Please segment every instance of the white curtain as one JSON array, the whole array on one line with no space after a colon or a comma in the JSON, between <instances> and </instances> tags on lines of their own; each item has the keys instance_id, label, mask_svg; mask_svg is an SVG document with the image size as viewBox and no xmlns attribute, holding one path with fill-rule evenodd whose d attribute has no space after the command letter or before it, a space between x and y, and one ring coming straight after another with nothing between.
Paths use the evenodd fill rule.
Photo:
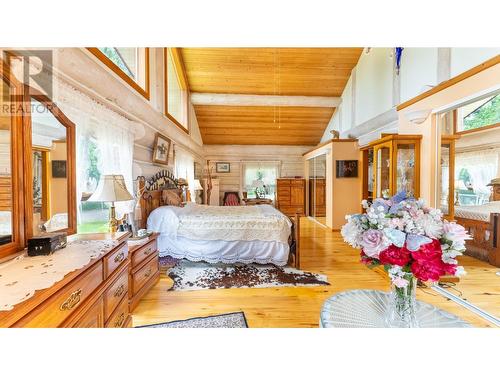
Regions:
<instances>
[{"instance_id":1,"label":"white curtain","mask_svg":"<svg viewBox=\"0 0 500 375\"><path fill-rule=\"evenodd\" d=\"M490 195L490 189L487 185L493 178L497 177L500 149L498 148L493 149L478 151L460 152L456 153L455 160L455 179L458 179L461 170L466 169L470 176L473 190L476 194Z\"/></svg>"},{"instance_id":2,"label":"white curtain","mask_svg":"<svg viewBox=\"0 0 500 375\"><path fill-rule=\"evenodd\" d=\"M274 200L276 188L276 181L280 176L280 169L281 163L278 161L246 161L242 162L241 185L242 192L244 191L252 193L255 189L252 186L254 180L262 180L268 189L266 197Z\"/></svg>"},{"instance_id":3,"label":"white curtain","mask_svg":"<svg viewBox=\"0 0 500 375\"><path fill-rule=\"evenodd\" d=\"M133 180L132 171L134 140L134 127L131 121L92 99L88 96L68 85L58 82L55 101L61 109L76 126L77 205L78 209L78 220L81 220L81 198L83 193L90 193L94 191L97 181L89 177L89 166L91 162L89 155L90 147L96 147L97 165L100 174L123 174L129 192L133 193ZM116 202L117 217L121 217L124 213L131 212L134 202Z\"/></svg>"},{"instance_id":4,"label":"white curtain","mask_svg":"<svg viewBox=\"0 0 500 375\"><path fill-rule=\"evenodd\" d=\"M190 193L192 203L195 202L196 197L196 193L194 189L194 158L191 153L188 152L179 147L175 147L175 178L182 178L186 179Z\"/></svg>"}]
</instances>

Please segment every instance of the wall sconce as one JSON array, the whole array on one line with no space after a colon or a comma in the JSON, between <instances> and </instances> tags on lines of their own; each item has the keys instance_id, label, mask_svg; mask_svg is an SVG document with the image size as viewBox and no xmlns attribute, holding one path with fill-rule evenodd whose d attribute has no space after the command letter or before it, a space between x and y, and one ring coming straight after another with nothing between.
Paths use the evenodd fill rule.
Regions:
<instances>
[{"instance_id":1,"label":"wall sconce","mask_svg":"<svg viewBox=\"0 0 500 375\"><path fill-rule=\"evenodd\" d=\"M405 115L408 120L409 121L413 124L418 125L424 122L429 116L432 110L428 109L423 109L425 110L417 110L409 112L408 111Z\"/></svg>"}]
</instances>

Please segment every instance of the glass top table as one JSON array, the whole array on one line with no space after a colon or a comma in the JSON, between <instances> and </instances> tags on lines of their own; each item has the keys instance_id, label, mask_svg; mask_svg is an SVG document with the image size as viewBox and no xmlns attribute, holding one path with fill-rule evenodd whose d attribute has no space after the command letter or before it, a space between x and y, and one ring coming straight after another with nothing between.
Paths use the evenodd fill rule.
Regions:
<instances>
[{"instance_id":1,"label":"glass top table","mask_svg":"<svg viewBox=\"0 0 500 375\"><path fill-rule=\"evenodd\" d=\"M387 327L384 319L386 310L389 300L389 293L373 290L352 290L336 294L326 300L322 308L320 316L320 328L382 328ZM473 327L458 317L434 306L417 300L416 314L419 327L424 328Z\"/></svg>"}]
</instances>

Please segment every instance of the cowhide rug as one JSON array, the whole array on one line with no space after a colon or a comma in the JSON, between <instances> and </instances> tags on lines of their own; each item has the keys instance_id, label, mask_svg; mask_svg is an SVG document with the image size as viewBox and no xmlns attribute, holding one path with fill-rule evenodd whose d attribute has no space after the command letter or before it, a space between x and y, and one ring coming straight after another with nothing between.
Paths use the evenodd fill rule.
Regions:
<instances>
[{"instance_id":1,"label":"cowhide rug","mask_svg":"<svg viewBox=\"0 0 500 375\"><path fill-rule=\"evenodd\" d=\"M167 270L167 274L174 282L173 286L168 290L178 291L227 288L263 288L329 285L326 275L317 274L299 270L289 267L280 267L272 265L244 264L226 265L228 264L211 264L203 262L193 262L186 260L180 260L172 267Z\"/></svg>"}]
</instances>

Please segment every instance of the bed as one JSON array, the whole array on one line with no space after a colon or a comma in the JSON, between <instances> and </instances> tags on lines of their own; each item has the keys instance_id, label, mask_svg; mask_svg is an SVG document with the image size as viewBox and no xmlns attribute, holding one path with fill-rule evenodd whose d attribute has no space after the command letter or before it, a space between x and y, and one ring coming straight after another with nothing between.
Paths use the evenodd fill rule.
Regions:
<instances>
[{"instance_id":1,"label":"bed","mask_svg":"<svg viewBox=\"0 0 500 375\"><path fill-rule=\"evenodd\" d=\"M293 257L295 267L299 268L299 218L290 218L269 205L241 206L212 206L189 203L182 207L172 205L169 196L182 193L177 184L177 180L167 172L160 176L155 176L147 181L143 179L144 191L141 195L142 218L149 229L159 233L158 246L160 256L170 255L176 258L184 258L193 261L203 261L211 263L249 263L272 264L283 266Z\"/></svg>"},{"instance_id":2,"label":"bed","mask_svg":"<svg viewBox=\"0 0 500 375\"><path fill-rule=\"evenodd\" d=\"M468 206L455 206L454 211L454 216L457 223L465 227L470 234L472 239L466 243L467 250L467 254L482 260L487 261L496 266L500 266L500 243L498 236L500 233L500 201L493 201L482 205Z\"/></svg>"}]
</instances>

